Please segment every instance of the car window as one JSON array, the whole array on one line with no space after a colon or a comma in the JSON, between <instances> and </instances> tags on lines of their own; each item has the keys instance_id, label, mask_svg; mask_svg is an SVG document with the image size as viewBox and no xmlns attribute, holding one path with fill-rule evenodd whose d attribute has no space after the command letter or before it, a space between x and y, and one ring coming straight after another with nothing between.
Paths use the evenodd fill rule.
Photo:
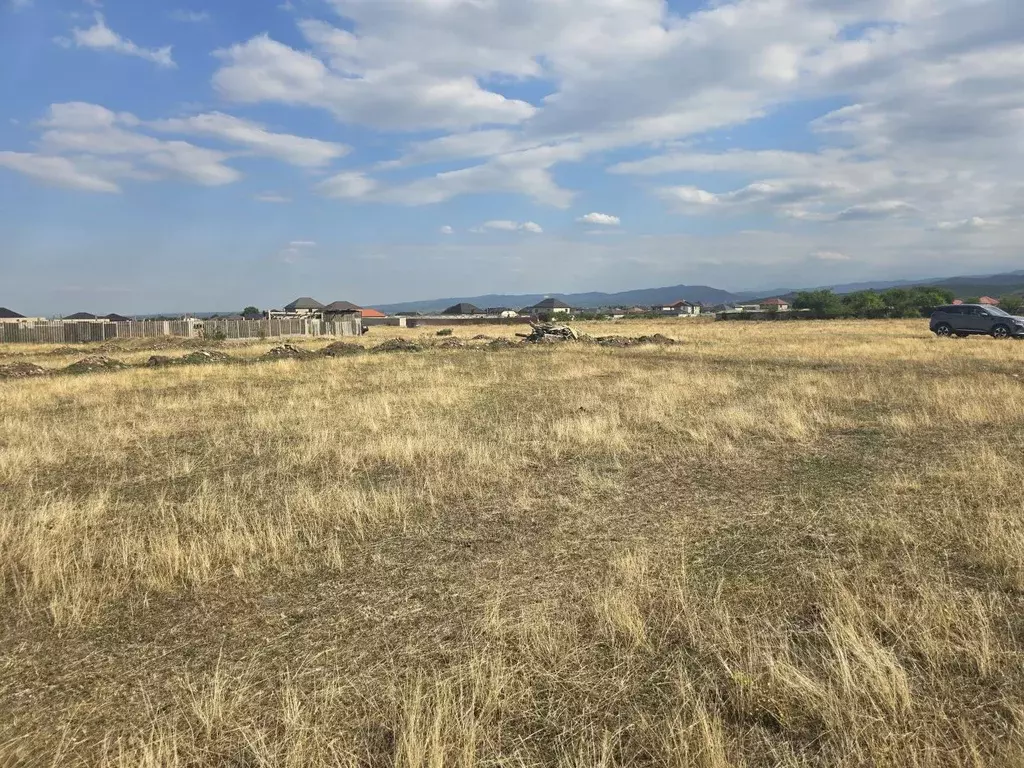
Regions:
<instances>
[{"instance_id":1,"label":"car window","mask_svg":"<svg viewBox=\"0 0 1024 768\"><path fill-rule=\"evenodd\" d=\"M948 306L950 307L945 307L940 310L943 313L956 315L963 314L962 308L958 306Z\"/></svg>"}]
</instances>

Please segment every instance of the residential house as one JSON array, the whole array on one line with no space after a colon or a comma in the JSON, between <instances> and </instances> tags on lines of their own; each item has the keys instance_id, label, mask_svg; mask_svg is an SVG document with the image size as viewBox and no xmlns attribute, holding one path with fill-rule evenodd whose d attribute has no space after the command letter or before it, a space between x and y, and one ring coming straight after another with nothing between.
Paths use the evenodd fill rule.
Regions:
<instances>
[{"instance_id":1,"label":"residential house","mask_svg":"<svg viewBox=\"0 0 1024 768\"><path fill-rule=\"evenodd\" d=\"M43 322L45 318L34 318L26 317L16 312L5 307L0 307L0 323L11 324L28 324L38 322Z\"/></svg>"},{"instance_id":2,"label":"residential house","mask_svg":"<svg viewBox=\"0 0 1024 768\"><path fill-rule=\"evenodd\" d=\"M523 312L536 313L559 314L569 314L572 310L571 306L557 298L552 297L548 297L539 302L531 307L525 308Z\"/></svg>"},{"instance_id":3,"label":"residential house","mask_svg":"<svg viewBox=\"0 0 1024 768\"><path fill-rule=\"evenodd\" d=\"M761 304L738 304L734 306L736 311L745 312L759 312L763 310Z\"/></svg>"},{"instance_id":4,"label":"residential house","mask_svg":"<svg viewBox=\"0 0 1024 768\"><path fill-rule=\"evenodd\" d=\"M789 311L790 305L787 301L777 298L772 298L762 302L761 306L764 311L773 311L782 312Z\"/></svg>"},{"instance_id":5,"label":"residential house","mask_svg":"<svg viewBox=\"0 0 1024 768\"><path fill-rule=\"evenodd\" d=\"M300 297L284 307L285 313L293 315L303 315L318 314L322 312L325 307L321 303L309 297Z\"/></svg>"},{"instance_id":6,"label":"residential house","mask_svg":"<svg viewBox=\"0 0 1024 768\"><path fill-rule=\"evenodd\" d=\"M998 299L987 296L983 296L979 298L979 303L984 305L995 306L999 306L1000 302Z\"/></svg>"},{"instance_id":7,"label":"residential house","mask_svg":"<svg viewBox=\"0 0 1024 768\"><path fill-rule=\"evenodd\" d=\"M669 314L673 314L679 316L684 316L699 315L701 312L701 305L688 302L684 300L680 300L675 303L658 307L653 307L654 311L660 311Z\"/></svg>"},{"instance_id":8,"label":"residential house","mask_svg":"<svg viewBox=\"0 0 1024 768\"><path fill-rule=\"evenodd\" d=\"M133 320L131 318L115 313L111 313L100 318L111 322L119 323L122 322L130 322Z\"/></svg>"},{"instance_id":9,"label":"residential house","mask_svg":"<svg viewBox=\"0 0 1024 768\"><path fill-rule=\"evenodd\" d=\"M446 315L468 315L483 314L482 310L475 306L469 303L461 302L444 310L441 314Z\"/></svg>"},{"instance_id":10,"label":"residential house","mask_svg":"<svg viewBox=\"0 0 1024 768\"><path fill-rule=\"evenodd\" d=\"M362 308L360 311L364 319L380 319L387 318L386 314L378 310L371 308Z\"/></svg>"},{"instance_id":11,"label":"residential house","mask_svg":"<svg viewBox=\"0 0 1024 768\"><path fill-rule=\"evenodd\" d=\"M494 316L502 318L513 318L518 316L520 314L515 310L504 307L495 307L491 308L486 308L483 313L490 316Z\"/></svg>"},{"instance_id":12,"label":"residential house","mask_svg":"<svg viewBox=\"0 0 1024 768\"><path fill-rule=\"evenodd\" d=\"M109 322L104 318L102 318L94 314L86 312L78 312L65 316L61 319L66 322Z\"/></svg>"}]
</instances>

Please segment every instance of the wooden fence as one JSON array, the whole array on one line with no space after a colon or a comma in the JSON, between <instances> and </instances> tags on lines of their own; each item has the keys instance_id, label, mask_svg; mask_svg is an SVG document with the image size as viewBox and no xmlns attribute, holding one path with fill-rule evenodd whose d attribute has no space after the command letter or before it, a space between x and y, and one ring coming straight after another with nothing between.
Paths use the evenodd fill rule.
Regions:
<instances>
[{"instance_id":1,"label":"wooden fence","mask_svg":"<svg viewBox=\"0 0 1024 768\"><path fill-rule=\"evenodd\" d=\"M108 341L116 339L166 337L229 339L277 338L291 336L357 336L361 334L361 322L357 315L326 322L317 318L276 318L268 320L207 320L104 322L55 321L31 323L0 323L0 343L44 343L65 344Z\"/></svg>"}]
</instances>

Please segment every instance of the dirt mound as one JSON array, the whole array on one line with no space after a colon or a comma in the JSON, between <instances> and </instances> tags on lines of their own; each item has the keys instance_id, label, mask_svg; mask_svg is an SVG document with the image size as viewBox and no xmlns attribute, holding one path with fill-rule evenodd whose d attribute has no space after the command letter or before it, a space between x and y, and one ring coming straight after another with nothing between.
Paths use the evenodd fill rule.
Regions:
<instances>
[{"instance_id":1,"label":"dirt mound","mask_svg":"<svg viewBox=\"0 0 1024 768\"><path fill-rule=\"evenodd\" d=\"M503 337L490 340L485 346L489 349L516 348L520 345L513 340Z\"/></svg>"},{"instance_id":2,"label":"dirt mound","mask_svg":"<svg viewBox=\"0 0 1024 768\"><path fill-rule=\"evenodd\" d=\"M126 369L130 367L122 361L101 355L92 355L82 359L64 369L65 373L78 374L106 371L114 371Z\"/></svg>"},{"instance_id":3,"label":"dirt mound","mask_svg":"<svg viewBox=\"0 0 1024 768\"><path fill-rule=\"evenodd\" d=\"M319 354L330 357L336 357L349 356L361 354L366 351L361 345L339 341L330 344L319 351Z\"/></svg>"},{"instance_id":4,"label":"dirt mound","mask_svg":"<svg viewBox=\"0 0 1024 768\"><path fill-rule=\"evenodd\" d=\"M199 364L220 363L229 362L232 358L227 354L218 350L210 350L206 349L191 352L180 358L179 362L186 364Z\"/></svg>"},{"instance_id":5,"label":"dirt mound","mask_svg":"<svg viewBox=\"0 0 1024 768\"><path fill-rule=\"evenodd\" d=\"M150 357L146 364L149 367L163 367L171 365L177 362L172 358L167 356L155 355Z\"/></svg>"},{"instance_id":6,"label":"dirt mound","mask_svg":"<svg viewBox=\"0 0 1024 768\"><path fill-rule=\"evenodd\" d=\"M284 344L271 349L260 358L265 360L282 359L303 359L311 356L313 353L309 351L295 346L291 344Z\"/></svg>"},{"instance_id":7,"label":"dirt mound","mask_svg":"<svg viewBox=\"0 0 1024 768\"><path fill-rule=\"evenodd\" d=\"M30 363L19 362L5 365L0 365L0 379L24 378L47 375L48 371L40 366Z\"/></svg>"},{"instance_id":8,"label":"dirt mound","mask_svg":"<svg viewBox=\"0 0 1024 768\"><path fill-rule=\"evenodd\" d=\"M80 354L83 350L67 346L61 346L49 351L47 354L51 356L67 356L76 354Z\"/></svg>"},{"instance_id":9,"label":"dirt mound","mask_svg":"<svg viewBox=\"0 0 1024 768\"><path fill-rule=\"evenodd\" d=\"M465 341L457 337L448 337L439 342L435 346L435 348L444 349L456 349L465 347L466 345Z\"/></svg>"},{"instance_id":10,"label":"dirt mound","mask_svg":"<svg viewBox=\"0 0 1024 768\"><path fill-rule=\"evenodd\" d=\"M583 340L592 342L604 347L623 348L645 345L672 346L681 343L676 340L661 334L655 334L651 336L630 337L616 336L608 336L592 338L587 337Z\"/></svg>"},{"instance_id":11,"label":"dirt mound","mask_svg":"<svg viewBox=\"0 0 1024 768\"><path fill-rule=\"evenodd\" d=\"M415 342L400 338L395 338L387 340L372 348L371 352L418 352L423 351L424 347Z\"/></svg>"},{"instance_id":12,"label":"dirt mound","mask_svg":"<svg viewBox=\"0 0 1024 768\"><path fill-rule=\"evenodd\" d=\"M485 334L477 334L471 338L471 341L490 341L494 338Z\"/></svg>"}]
</instances>

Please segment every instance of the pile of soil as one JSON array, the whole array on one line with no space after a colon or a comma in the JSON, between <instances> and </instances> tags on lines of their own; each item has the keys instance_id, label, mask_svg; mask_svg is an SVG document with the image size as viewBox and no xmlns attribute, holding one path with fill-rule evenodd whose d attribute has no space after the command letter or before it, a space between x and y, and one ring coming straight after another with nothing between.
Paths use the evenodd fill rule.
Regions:
<instances>
[{"instance_id":1,"label":"pile of soil","mask_svg":"<svg viewBox=\"0 0 1024 768\"><path fill-rule=\"evenodd\" d=\"M520 345L510 339L503 337L499 337L489 341L485 346L490 349L516 348Z\"/></svg>"},{"instance_id":2,"label":"pile of soil","mask_svg":"<svg viewBox=\"0 0 1024 768\"><path fill-rule=\"evenodd\" d=\"M290 344L284 344L271 349L260 358L266 360L281 359L302 359L311 356L313 353Z\"/></svg>"},{"instance_id":3,"label":"pile of soil","mask_svg":"<svg viewBox=\"0 0 1024 768\"><path fill-rule=\"evenodd\" d=\"M645 345L672 346L681 343L676 340L661 334L656 334L651 336L630 337L616 336L608 336L592 338L584 338L583 340L592 342L604 347L624 348Z\"/></svg>"},{"instance_id":4,"label":"pile of soil","mask_svg":"<svg viewBox=\"0 0 1024 768\"><path fill-rule=\"evenodd\" d=\"M456 349L465 347L466 343L461 339L457 337L447 337L433 346L440 349Z\"/></svg>"},{"instance_id":5,"label":"pile of soil","mask_svg":"<svg viewBox=\"0 0 1024 768\"><path fill-rule=\"evenodd\" d=\"M371 352L418 352L423 351L424 347L415 342L400 338L395 338L387 340L372 348Z\"/></svg>"},{"instance_id":6,"label":"pile of soil","mask_svg":"<svg viewBox=\"0 0 1024 768\"><path fill-rule=\"evenodd\" d=\"M5 365L0 365L0 379L5 379L24 378L47 375L48 371L40 366L30 363L18 362Z\"/></svg>"},{"instance_id":7,"label":"pile of soil","mask_svg":"<svg viewBox=\"0 0 1024 768\"><path fill-rule=\"evenodd\" d=\"M121 361L101 355L93 355L84 358L63 369L66 373L77 374L91 373L95 372L124 370L131 367Z\"/></svg>"},{"instance_id":8,"label":"pile of soil","mask_svg":"<svg viewBox=\"0 0 1024 768\"><path fill-rule=\"evenodd\" d=\"M175 360L171 357L158 355L155 355L150 357L146 364L149 367L163 367L174 364Z\"/></svg>"},{"instance_id":9,"label":"pile of soil","mask_svg":"<svg viewBox=\"0 0 1024 768\"><path fill-rule=\"evenodd\" d=\"M485 334L479 334L471 338L472 341L491 341L493 337L489 336Z\"/></svg>"},{"instance_id":10,"label":"pile of soil","mask_svg":"<svg viewBox=\"0 0 1024 768\"><path fill-rule=\"evenodd\" d=\"M67 346L61 346L49 351L47 354L53 356L67 356L81 353L82 350Z\"/></svg>"},{"instance_id":11,"label":"pile of soil","mask_svg":"<svg viewBox=\"0 0 1024 768\"><path fill-rule=\"evenodd\" d=\"M330 344L319 351L319 354L330 357L336 357L349 356L361 354L366 351L361 345L339 341Z\"/></svg>"},{"instance_id":12,"label":"pile of soil","mask_svg":"<svg viewBox=\"0 0 1024 768\"><path fill-rule=\"evenodd\" d=\"M186 364L198 364L221 363L230 362L232 358L227 354L218 350L199 350L189 353L180 358L179 362Z\"/></svg>"}]
</instances>

